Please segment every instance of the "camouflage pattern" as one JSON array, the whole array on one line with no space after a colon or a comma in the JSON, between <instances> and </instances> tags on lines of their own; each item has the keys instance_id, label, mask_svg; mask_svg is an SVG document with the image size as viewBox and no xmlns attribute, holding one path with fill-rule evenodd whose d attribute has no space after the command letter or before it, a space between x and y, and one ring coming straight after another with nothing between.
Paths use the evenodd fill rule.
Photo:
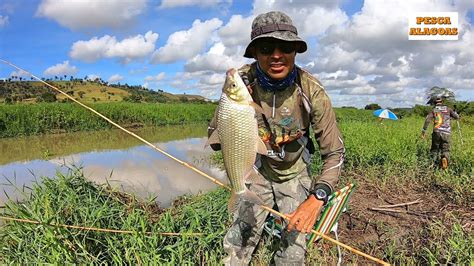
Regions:
<instances>
[{"instance_id":1,"label":"camouflage pattern","mask_svg":"<svg viewBox=\"0 0 474 266\"><path fill-rule=\"evenodd\" d=\"M268 145L272 150L276 152L276 156L260 156L262 165L257 165L264 176L268 179L278 182L292 179L310 164L310 153L308 144L309 140L309 128L312 127L319 149L320 154L323 160L323 167L320 177L314 182L327 184L333 192L338 181L345 152L341 133L337 127L335 114L328 96L318 80L302 69L298 68L298 81L292 87L275 93L266 91L255 81L256 71L256 63L239 68L239 73L250 82L254 101L262 107L263 112L258 119L259 125L259 134L263 132L271 133L272 137L267 138L263 135L260 136L264 142L276 142ZM303 98L299 92L306 94L309 99L312 109L309 114L303 105ZM281 149L275 149L276 144ZM302 88L298 89L301 83Z\"/></svg>"},{"instance_id":2,"label":"camouflage pattern","mask_svg":"<svg viewBox=\"0 0 474 266\"><path fill-rule=\"evenodd\" d=\"M268 125L271 133L276 133L277 137L268 138L274 140L279 139L284 142L274 144L282 144L281 149L283 153L276 151L277 156L261 156L256 165L262 178L259 182L247 184L264 201L267 206L272 206L275 202L282 213L292 213L308 196L308 189L319 183L327 184L333 192L338 181L343 161L345 151L340 131L337 127L335 115L329 98L319 81L303 70L298 69L298 82L288 89L272 93L266 91L255 82L255 65L246 65L239 69L239 74L250 84L254 101L262 107L264 114L258 117L259 125L259 133L266 132ZM244 201L239 203L237 210L234 214L234 223L224 239L224 247L230 256L225 259L227 264L234 265L247 264L259 240L263 229L263 225L268 213L259 207ZM282 238L282 248L274 257L275 262L279 261L294 262L293 264L302 264L304 260L305 248L305 236L297 233L290 233ZM308 144L308 134L310 125L313 130L323 162L323 167L319 177L309 173L310 155ZM309 114L303 105L301 96L298 89L300 83L302 91L308 96L312 109ZM216 129L216 114L209 125L208 136ZM220 149L219 145L210 146L215 150ZM260 137L265 141L265 137L262 133ZM273 106L273 97L275 97L275 106ZM293 141L285 142L286 138ZM291 121L284 120L291 117ZM273 118L271 112L275 113Z\"/></svg>"},{"instance_id":3,"label":"camouflage pattern","mask_svg":"<svg viewBox=\"0 0 474 266\"><path fill-rule=\"evenodd\" d=\"M451 134L451 127L450 122L451 118L458 119L459 115L450 108L446 106L442 105L436 105L431 112L427 116L423 128L423 132L425 132L430 123L433 122L433 132L439 132L447 134Z\"/></svg>"},{"instance_id":4,"label":"camouflage pattern","mask_svg":"<svg viewBox=\"0 0 474 266\"><path fill-rule=\"evenodd\" d=\"M263 29L266 27L271 27L275 25L289 25L290 27L294 27L292 20L289 16L281 12L275 11L270 12L258 15L253 21L252 26L252 32L257 34L253 35L253 37L251 33L251 41L247 47L243 57L253 58L251 50L256 40L263 38L273 38L284 41L297 42L300 44L297 50L298 53L303 53L307 50L307 46L306 42L301 39L297 34L296 27L294 33L290 30L277 30L269 32L258 32L259 29Z\"/></svg>"},{"instance_id":5,"label":"camouflage pattern","mask_svg":"<svg viewBox=\"0 0 474 266\"><path fill-rule=\"evenodd\" d=\"M311 125L318 144L320 154L323 160L323 166L320 178L314 179L314 183L323 183L329 186L332 192L337 183L342 167L345 151L341 133L337 127L335 115L329 98L319 81L303 70L299 69L298 76L303 92L308 95L311 102L312 110L310 114L305 111L299 94L295 83L293 87L274 94L263 89L254 81L255 75L255 65L245 65L239 69L240 75L251 84L253 100L263 108L265 114L258 116L260 138L265 142L272 140L281 142L266 145L271 149L268 156L260 156L256 164L260 171L267 179L278 182L282 182L293 178L310 164L310 149L312 145L307 145L309 141L308 131ZM216 113L209 125L208 135L210 136L217 126ZM217 145L210 145L215 151L221 148ZM273 97L275 97L275 110L273 110ZM265 135L269 133L273 133L273 138ZM275 150L275 144L281 148Z\"/></svg>"},{"instance_id":6,"label":"camouflage pattern","mask_svg":"<svg viewBox=\"0 0 474 266\"><path fill-rule=\"evenodd\" d=\"M432 158L436 165L440 164L438 163L441 158L445 158L449 161L450 144L451 136L452 135L444 133L438 132L433 132L432 135L432 142L430 151L431 155Z\"/></svg>"},{"instance_id":7,"label":"camouflage pattern","mask_svg":"<svg viewBox=\"0 0 474 266\"><path fill-rule=\"evenodd\" d=\"M450 108L440 103L438 103L433 109L426 117L425 122L423 126L422 132L425 133L430 123L433 122L432 144L430 151L432 158L435 164L438 165L439 160L441 154L441 158L445 158L449 161L450 142L451 136L451 127L450 122L451 118L459 119L459 115L454 111Z\"/></svg>"},{"instance_id":8,"label":"camouflage pattern","mask_svg":"<svg viewBox=\"0 0 474 266\"><path fill-rule=\"evenodd\" d=\"M240 201L238 208L233 217L233 223L224 238L224 249L228 255L223 261L226 265L249 265L253 253L260 239L268 212L258 206L246 201ZM248 188L260 196L264 202L266 206L276 206L279 211L283 213L292 213L308 196L312 181L306 169L292 180L280 183L267 180L262 175L258 175L252 183L248 184ZM306 250L306 241L305 234L295 231L289 232L286 230L283 231L279 249L273 257L275 265L304 265Z\"/></svg>"},{"instance_id":9,"label":"camouflage pattern","mask_svg":"<svg viewBox=\"0 0 474 266\"><path fill-rule=\"evenodd\" d=\"M276 206L279 211L286 214L292 213L309 195L309 190L319 183L325 184L333 191L338 181L343 161L345 151L341 133L337 127L335 114L328 96L320 82L307 72L298 68L297 82L286 89L273 92L265 91L256 81L256 63L249 65L245 65L238 70L244 81L250 88L253 100L263 109L263 113L257 115L260 138L265 142L268 152L267 156L259 156L255 164L259 171L259 175L246 185L261 198L266 206ZM248 265L259 241L268 212L248 201L239 201L237 209L233 214L233 223L224 239L224 248L228 255L224 260L225 265ZM264 38L270 38L290 42L296 42L296 52L301 53L307 51L307 44L299 37L290 17L281 12L269 12L255 17L252 25L251 40L245 51L244 57L253 58L255 41ZM279 250L272 256L276 265L304 265L306 250L305 235L297 231L288 232L283 230ZM309 172L310 158L314 150L309 134L310 127L312 127L323 162L322 172L318 178ZM216 129L216 114L208 127L209 136ZM218 143L210 146L215 150L221 149Z\"/></svg>"}]
</instances>

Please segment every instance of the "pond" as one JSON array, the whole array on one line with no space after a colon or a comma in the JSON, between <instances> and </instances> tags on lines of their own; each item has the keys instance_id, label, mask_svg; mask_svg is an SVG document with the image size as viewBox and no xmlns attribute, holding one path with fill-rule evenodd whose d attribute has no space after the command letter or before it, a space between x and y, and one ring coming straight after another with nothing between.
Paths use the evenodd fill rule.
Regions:
<instances>
[{"instance_id":1,"label":"pond","mask_svg":"<svg viewBox=\"0 0 474 266\"><path fill-rule=\"evenodd\" d=\"M175 197L185 194L195 194L202 191L208 191L218 186L213 182L164 155L126 133L119 130L105 130L101 131L71 133L4 139L0 139L0 184L1 188L0 205L3 205L7 198L20 199L24 196L21 190L24 186L29 186L41 176L54 177L57 171L66 173L68 168L74 166L82 168L86 178L98 183L108 182L115 187L143 198L155 197L162 207L168 207ZM138 129L133 132L175 157L194 166L200 170L226 184L225 172L210 163L209 158L212 151L209 147L205 148L207 126L203 125L186 125L184 126L170 126Z\"/></svg>"}]
</instances>

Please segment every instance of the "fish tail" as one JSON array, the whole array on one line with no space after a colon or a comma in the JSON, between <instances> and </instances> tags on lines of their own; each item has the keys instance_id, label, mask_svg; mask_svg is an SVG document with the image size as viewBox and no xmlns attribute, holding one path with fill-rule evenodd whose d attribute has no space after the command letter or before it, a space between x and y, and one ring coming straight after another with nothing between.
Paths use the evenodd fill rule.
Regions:
<instances>
[{"instance_id":1,"label":"fish tail","mask_svg":"<svg viewBox=\"0 0 474 266\"><path fill-rule=\"evenodd\" d=\"M254 192L247 189L241 193L232 193L228 203L228 209L229 213L233 213L237 210L238 204L241 200L246 201L252 203L256 205L264 205L264 203L262 199Z\"/></svg>"}]
</instances>

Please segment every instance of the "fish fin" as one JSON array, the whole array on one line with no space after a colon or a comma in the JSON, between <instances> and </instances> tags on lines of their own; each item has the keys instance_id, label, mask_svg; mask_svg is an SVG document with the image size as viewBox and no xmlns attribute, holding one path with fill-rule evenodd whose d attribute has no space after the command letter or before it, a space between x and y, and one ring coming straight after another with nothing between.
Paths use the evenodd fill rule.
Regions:
<instances>
[{"instance_id":1,"label":"fish fin","mask_svg":"<svg viewBox=\"0 0 474 266\"><path fill-rule=\"evenodd\" d=\"M267 150L268 150L265 144L261 138L259 137L258 136L256 143L256 152L263 155L267 155L268 154Z\"/></svg>"},{"instance_id":2,"label":"fish fin","mask_svg":"<svg viewBox=\"0 0 474 266\"><path fill-rule=\"evenodd\" d=\"M252 101L252 102L249 103L250 106L254 108L257 113L262 113L264 112L261 106L256 103Z\"/></svg>"},{"instance_id":3,"label":"fish fin","mask_svg":"<svg viewBox=\"0 0 474 266\"><path fill-rule=\"evenodd\" d=\"M262 199L254 192L247 189L241 194L240 193L240 198L243 200L250 202L257 205L264 205L264 203Z\"/></svg>"},{"instance_id":4,"label":"fish fin","mask_svg":"<svg viewBox=\"0 0 474 266\"><path fill-rule=\"evenodd\" d=\"M220 144L220 138L219 140L218 130L214 130L210 136L209 137L205 145L205 147L208 147L209 145L216 144Z\"/></svg>"},{"instance_id":5,"label":"fish fin","mask_svg":"<svg viewBox=\"0 0 474 266\"><path fill-rule=\"evenodd\" d=\"M247 189L242 193L232 193L228 203L228 209L229 213L233 213L237 210L238 206L238 203L243 200L252 203L256 205L264 205L264 203L262 199L254 192Z\"/></svg>"},{"instance_id":6,"label":"fish fin","mask_svg":"<svg viewBox=\"0 0 474 266\"><path fill-rule=\"evenodd\" d=\"M237 70L235 68L231 68L226 71L226 75L232 75L230 76L234 75L234 74Z\"/></svg>"},{"instance_id":7,"label":"fish fin","mask_svg":"<svg viewBox=\"0 0 474 266\"><path fill-rule=\"evenodd\" d=\"M255 183L259 178L259 174L257 170L253 167L247 172L247 173L244 178L245 183L248 184Z\"/></svg>"}]
</instances>

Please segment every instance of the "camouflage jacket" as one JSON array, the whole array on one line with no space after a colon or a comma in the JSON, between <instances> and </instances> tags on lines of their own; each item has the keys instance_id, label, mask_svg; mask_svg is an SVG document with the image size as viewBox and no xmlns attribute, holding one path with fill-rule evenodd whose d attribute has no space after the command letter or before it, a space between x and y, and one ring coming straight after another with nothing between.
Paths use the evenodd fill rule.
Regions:
<instances>
[{"instance_id":1,"label":"camouflage jacket","mask_svg":"<svg viewBox=\"0 0 474 266\"><path fill-rule=\"evenodd\" d=\"M244 81L250 85L253 100L263 108L263 113L257 115L259 135L267 146L268 156L258 156L256 164L259 170L267 179L277 182L283 182L293 178L306 169L310 161L310 157L314 149L309 133L310 126L312 126L323 162L323 166L320 177L313 181L328 185L333 192L336 184L337 184L342 166L345 150L341 134L336 123L336 118L329 98L319 81L306 71L298 68L297 83L282 91L271 92L263 89L256 80L255 63L251 65L245 65L238 70ZM209 136L216 125L216 114L209 126Z\"/></svg>"},{"instance_id":2,"label":"camouflage jacket","mask_svg":"<svg viewBox=\"0 0 474 266\"><path fill-rule=\"evenodd\" d=\"M451 132L451 127L450 122L451 118L459 119L459 115L449 107L442 105L436 105L433 109L426 117L424 125L422 130L424 133L427 129L431 121L434 123L433 128L433 132L437 132L441 133L450 134Z\"/></svg>"}]
</instances>

